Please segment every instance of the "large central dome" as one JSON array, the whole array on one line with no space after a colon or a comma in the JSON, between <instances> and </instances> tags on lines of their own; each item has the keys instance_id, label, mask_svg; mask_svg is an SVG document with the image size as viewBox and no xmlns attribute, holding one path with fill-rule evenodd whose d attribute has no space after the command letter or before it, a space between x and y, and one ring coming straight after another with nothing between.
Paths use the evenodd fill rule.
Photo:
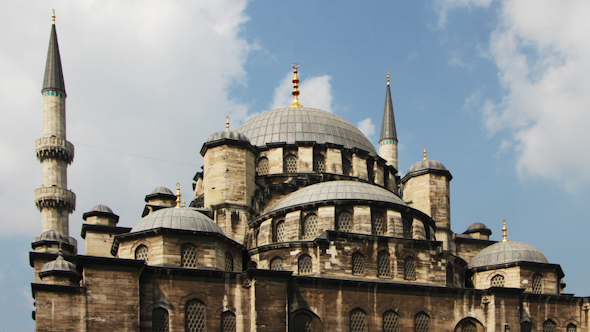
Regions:
<instances>
[{"instance_id":1,"label":"large central dome","mask_svg":"<svg viewBox=\"0 0 590 332\"><path fill-rule=\"evenodd\" d=\"M317 109L301 107L287 107L266 112L249 120L239 127L236 132L244 134L249 138L252 145L263 147L268 143L284 142L288 144L293 144L298 141L313 141L320 144L327 143L333 143L342 145L346 148L358 148L369 152L374 155L376 154L374 147L362 132L348 121L334 114Z\"/></svg>"}]
</instances>

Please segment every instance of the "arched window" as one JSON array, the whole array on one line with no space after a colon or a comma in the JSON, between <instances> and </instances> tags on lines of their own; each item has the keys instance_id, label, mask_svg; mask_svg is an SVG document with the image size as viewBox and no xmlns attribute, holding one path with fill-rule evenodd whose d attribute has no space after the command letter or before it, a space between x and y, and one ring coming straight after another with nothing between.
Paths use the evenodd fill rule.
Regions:
<instances>
[{"instance_id":1,"label":"arched window","mask_svg":"<svg viewBox=\"0 0 590 332\"><path fill-rule=\"evenodd\" d=\"M141 245L137 247L135 251L135 259L140 260L147 262L149 261L148 252L148 247L145 245Z\"/></svg>"},{"instance_id":2,"label":"arched window","mask_svg":"<svg viewBox=\"0 0 590 332\"><path fill-rule=\"evenodd\" d=\"M190 268L197 268L197 250L196 246L190 243L186 243L181 246L181 267Z\"/></svg>"},{"instance_id":3,"label":"arched window","mask_svg":"<svg viewBox=\"0 0 590 332\"><path fill-rule=\"evenodd\" d=\"M309 315L303 312L299 312L293 317L292 330L292 331L297 332L311 332L312 330L312 326L313 318Z\"/></svg>"},{"instance_id":4,"label":"arched window","mask_svg":"<svg viewBox=\"0 0 590 332\"><path fill-rule=\"evenodd\" d=\"M491 287L504 287L505 283L505 280L504 276L498 274L491 278Z\"/></svg>"},{"instance_id":5,"label":"arched window","mask_svg":"<svg viewBox=\"0 0 590 332\"><path fill-rule=\"evenodd\" d=\"M232 254L229 251L225 253L225 271L234 271L234 259Z\"/></svg>"},{"instance_id":6,"label":"arched window","mask_svg":"<svg viewBox=\"0 0 590 332\"><path fill-rule=\"evenodd\" d=\"M363 275L364 271L363 255L357 252L352 255L352 274L355 275Z\"/></svg>"},{"instance_id":7,"label":"arched window","mask_svg":"<svg viewBox=\"0 0 590 332\"><path fill-rule=\"evenodd\" d=\"M161 307L157 307L159 308L155 308L152 312L152 331L155 332L168 332L169 330L169 315L167 310Z\"/></svg>"},{"instance_id":8,"label":"arched window","mask_svg":"<svg viewBox=\"0 0 590 332\"><path fill-rule=\"evenodd\" d=\"M567 325L566 332L577 332L577 326L572 323L571 323Z\"/></svg>"},{"instance_id":9,"label":"arched window","mask_svg":"<svg viewBox=\"0 0 590 332\"><path fill-rule=\"evenodd\" d=\"M317 215L312 213L313 214L308 214L304 219L302 225L302 233L303 239L309 239L314 238L317 236L318 228L318 219Z\"/></svg>"},{"instance_id":10,"label":"arched window","mask_svg":"<svg viewBox=\"0 0 590 332\"><path fill-rule=\"evenodd\" d=\"M351 175L352 167L351 161L348 157L342 156L342 163L343 175Z\"/></svg>"},{"instance_id":11,"label":"arched window","mask_svg":"<svg viewBox=\"0 0 590 332\"><path fill-rule=\"evenodd\" d=\"M415 280L416 278L416 263L414 258L410 256L409 256L404 259L404 279L409 280Z\"/></svg>"},{"instance_id":12,"label":"arched window","mask_svg":"<svg viewBox=\"0 0 590 332\"><path fill-rule=\"evenodd\" d=\"M414 318L414 331L417 332L429 332L429 328L430 318L426 313L422 312L419 312Z\"/></svg>"},{"instance_id":13,"label":"arched window","mask_svg":"<svg viewBox=\"0 0 590 332\"><path fill-rule=\"evenodd\" d=\"M399 318L398 314L391 310L387 311L383 314L383 332L400 332L399 322Z\"/></svg>"},{"instance_id":14,"label":"arched window","mask_svg":"<svg viewBox=\"0 0 590 332\"><path fill-rule=\"evenodd\" d=\"M268 158L264 157L260 157L258 161L256 171L258 175L268 175L269 173L269 162Z\"/></svg>"},{"instance_id":15,"label":"arched window","mask_svg":"<svg viewBox=\"0 0 590 332\"><path fill-rule=\"evenodd\" d=\"M283 262L282 258L278 257L275 257L271 260L270 265L270 269L273 270L283 270Z\"/></svg>"},{"instance_id":16,"label":"arched window","mask_svg":"<svg viewBox=\"0 0 590 332\"><path fill-rule=\"evenodd\" d=\"M412 230L412 224L411 220L410 220L403 218L402 224L403 228L403 238L411 239L413 237Z\"/></svg>"},{"instance_id":17,"label":"arched window","mask_svg":"<svg viewBox=\"0 0 590 332\"><path fill-rule=\"evenodd\" d=\"M297 158L295 155L290 153L291 154L286 155L284 159L284 173L296 173L298 168L297 167Z\"/></svg>"},{"instance_id":18,"label":"arched window","mask_svg":"<svg viewBox=\"0 0 590 332\"><path fill-rule=\"evenodd\" d=\"M367 332L368 330L367 321L367 317L366 313L362 310L358 308L356 308L350 312L350 332Z\"/></svg>"},{"instance_id":19,"label":"arched window","mask_svg":"<svg viewBox=\"0 0 590 332\"><path fill-rule=\"evenodd\" d=\"M454 285L454 272L453 265L449 262L446 267L446 284L449 286Z\"/></svg>"},{"instance_id":20,"label":"arched window","mask_svg":"<svg viewBox=\"0 0 590 332\"><path fill-rule=\"evenodd\" d=\"M384 218L382 213L378 212L373 212L371 218L372 224L371 222L372 228L372 234L375 235L384 235L385 233L385 223Z\"/></svg>"},{"instance_id":21,"label":"arched window","mask_svg":"<svg viewBox=\"0 0 590 332\"><path fill-rule=\"evenodd\" d=\"M554 321L549 319L550 320L546 320L543 324L543 332L555 332L556 330L556 324Z\"/></svg>"},{"instance_id":22,"label":"arched window","mask_svg":"<svg viewBox=\"0 0 590 332\"><path fill-rule=\"evenodd\" d=\"M352 214L347 211L343 211L337 214L339 215L336 218L336 230L342 232L351 232L352 230Z\"/></svg>"},{"instance_id":23,"label":"arched window","mask_svg":"<svg viewBox=\"0 0 590 332\"><path fill-rule=\"evenodd\" d=\"M297 262L297 269L299 272L299 274L310 274L312 270L311 263L311 256L307 255L303 255L299 256L299 260Z\"/></svg>"},{"instance_id":24,"label":"arched window","mask_svg":"<svg viewBox=\"0 0 590 332\"><path fill-rule=\"evenodd\" d=\"M368 180L371 182L375 181L374 180L374 165L373 161L366 160L368 161L366 162L367 168L367 172Z\"/></svg>"},{"instance_id":25,"label":"arched window","mask_svg":"<svg viewBox=\"0 0 590 332\"><path fill-rule=\"evenodd\" d=\"M525 322L521 323L521 332L532 332L532 324L529 322Z\"/></svg>"},{"instance_id":26,"label":"arched window","mask_svg":"<svg viewBox=\"0 0 590 332\"><path fill-rule=\"evenodd\" d=\"M313 163L313 171L319 173L324 173L325 171L325 159L323 155L319 154L315 154L314 156Z\"/></svg>"},{"instance_id":27,"label":"arched window","mask_svg":"<svg viewBox=\"0 0 590 332\"><path fill-rule=\"evenodd\" d=\"M185 332L206 332L206 314L205 305L197 299L194 299L187 302L185 306Z\"/></svg>"},{"instance_id":28,"label":"arched window","mask_svg":"<svg viewBox=\"0 0 590 332\"><path fill-rule=\"evenodd\" d=\"M389 277L391 276L390 267L390 255L387 251L383 250L378 253L377 260L377 273L378 277Z\"/></svg>"},{"instance_id":29,"label":"arched window","mask_svg":"<svg viewBox=\"0 0 590 332\"><path fill-rule=\"evenodd\" d=\"M280 220L282 221L278 221L275 226L274 238L275 242L284 242L285 228L284 220Z\"/></svg>"},{"instance_id":30,"label":"arched window","mask_svg":"<svg viewBox=\"0 0 590 332\"><path fill-rule=\"evenodd\" d=\"M471 321L465 321L461 326L461 332L477 332L477 328L475 324Z\"/></svg>"},{"instance_id":31,"label":"arched window","mask_svg":"<svg viewBox=\"0 0 590 332\"><path fill-rule=\"evenodd\" d=\"M236 332L236 317L234 313L230 311L226 311L221 314L221 332Z\"/></svg>"},{"instance_id":32,"label":"arched window","mask_svg":"<svg viewBox=\"0 0 590 332\"><path fill-rule=\"evenodd\" d=\"M542 277L540 274L536 273L533 275L532 282L532 292L536 294L541 294L543 290L542 287Z\"/></svg>"}]
</instances>

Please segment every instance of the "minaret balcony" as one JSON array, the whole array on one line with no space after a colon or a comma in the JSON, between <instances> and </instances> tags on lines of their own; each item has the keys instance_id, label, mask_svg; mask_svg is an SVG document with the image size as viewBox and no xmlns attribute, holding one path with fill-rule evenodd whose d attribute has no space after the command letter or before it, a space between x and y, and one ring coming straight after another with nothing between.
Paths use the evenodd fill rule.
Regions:
<instances>
[{"instance_id":1,"label":"minaret balcony","mask_svg":"<svg viewBox=\"0 0 590 332\"><path fill-rule=\"evenodd\" d=\"M67 189L60 188L51 186L53 187L42 187L35 190L35 202L38 209L41 210L45 208L62 209L66 210L70 213L75 210L76 199L76 195L71 191Z\"/></svg>"},{"instance_id":2,"label":"minaret balcony","mask_svg":"<svg viewBox=\"0 0 590 332\"><path fill-rule=\"evenodd\" d=\"M74 155L74 148L73 144L62 138L54 136L44 137L39 139L35 142L37 159L42 162L46 159L60 159L64 161L69 165L73 161Z\"/></svg>"}]
</instances>

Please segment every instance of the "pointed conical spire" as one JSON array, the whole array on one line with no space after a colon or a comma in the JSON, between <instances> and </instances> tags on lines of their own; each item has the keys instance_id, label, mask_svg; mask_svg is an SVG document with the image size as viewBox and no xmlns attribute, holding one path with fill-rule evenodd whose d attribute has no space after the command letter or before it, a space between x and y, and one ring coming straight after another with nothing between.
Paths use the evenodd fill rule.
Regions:
<instances>
[{"instance_id":1,"label":"pointed conical spire","mask_svg":"<svg viewBox=\"0 0 590 332\"><path fill-rule=\"evenodd\" d=\"M390 88L390 82L389 71L387 74L387 79L386 98L381 129L380 140L388 139L392 139L397 141L397 136L395 122L394 113Z\"/></svg>"},{"instance_id":2,"label":"pointed conical spire","mask_svg":"<svg viewBox=\"0 0 590 332\"><path fill-rule=\"evenodd\" d=\"M58 90L66 93L62 70L60 55L55 24L55 14L53 14L53 21L49 45L44 79L43 83L43 87L42 91L49 90Z\"/></svg>"}]
</instances>

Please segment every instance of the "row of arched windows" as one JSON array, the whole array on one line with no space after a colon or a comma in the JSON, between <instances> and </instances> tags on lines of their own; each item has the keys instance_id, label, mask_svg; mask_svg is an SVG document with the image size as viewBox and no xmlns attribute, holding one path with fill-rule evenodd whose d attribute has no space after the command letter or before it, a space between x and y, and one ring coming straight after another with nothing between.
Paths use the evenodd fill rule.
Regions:
<instances>
[{"instance_id":1,"label":"row of arched windows","mask_svg":"<svg viewBox=\"0 0 590 332\"><path fill-rule=\"evenodd\" d=\"M196 299L187 302L185 306L185 332L203 332L207 330L207 325L206 308L203 302ZM169 325L169 311L162 307L157 307L152 312L152 332L167 332L170 330ZM230 311L224 311L220 317L220 332L236 332L236 317L234 313Z\"/></svg>"},{"instance_id":2,"label":"row of arched windows","mask_svg":"<svg viewBox=\"0 0 590 332\"><path fill-rule=\"evenodd\" d=\"M553 320L549 319L543 323L543 327L542 331L545 332L555 332L557 329L557 325ZM521 331L524 332L530 332L534 331L533 324L529 322L523 322L521 325ZM577 327L575 324L571 323L569 324L568 324L566 328L566 332L577 332Z\"/></svg>"},{"instance_id":3,"label":"row of arched windows","mask_svg":"<svg viewBox=\"0 0 590 332\"><path fill-rule=\"evenodd\" d=\"M198 268L197 248L198 247L191 243L186 243L181 246L181 255L180 266L186 268ZM149 251L147 246L142 244L137 247L135 251L135 259L143 260L148 263L149 259ZM228 250L224 256L225 259L224 263L224 267L225 271L234 271L234 257Z\"/></svg>"},{"instance_id":4,"label":"row of arched windows","mask_svg":"<svg viewBox=\"0 0 590 332\"><path fill-rule=\"evenodd\" d=\"M283 163L283 173L298 173L298 158L294 153L289 153L284 156ZM322 154L316 153L313 157L313 172L320 173L326 172L326 167L325 158ZM257 175L261 176L269 174L270 166L269 159L266 157L260 157L257 162L256 169ZM342 175L350 175L352 168L352 164L350 158L343 156L342 159Z\"/></svg>"},{"instance_id":5,"label":"row of arched windows","mask_svg":"<svg viewBox=\"0 0 590 332\"><path fill-rule=\"evenodd\" d=\"M536 294L541 294L543 291L543 277L539 273L535 273L532 278L532 287L531 291ZM491 278L490 285L492 287L505 287L505 278L502 274L497 274Z\"/></svg>"}]
</instances>

